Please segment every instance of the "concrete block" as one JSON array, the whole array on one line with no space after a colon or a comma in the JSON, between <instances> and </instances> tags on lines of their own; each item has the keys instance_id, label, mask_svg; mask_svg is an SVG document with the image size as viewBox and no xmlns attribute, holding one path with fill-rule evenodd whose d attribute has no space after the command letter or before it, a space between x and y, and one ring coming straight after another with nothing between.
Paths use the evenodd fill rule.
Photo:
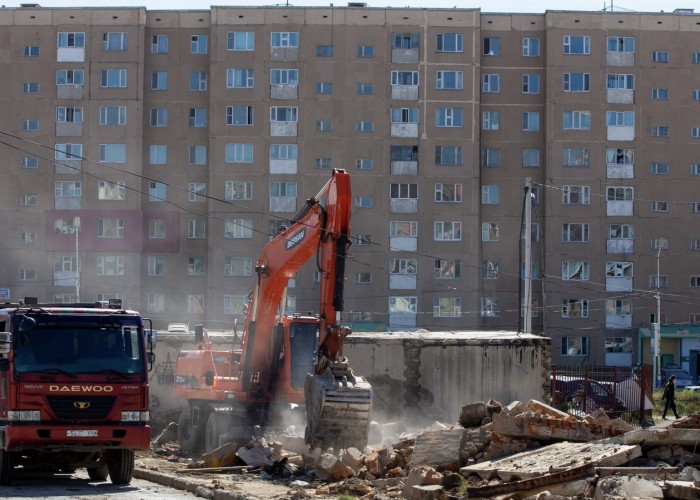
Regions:
<instances>
[{"instance_id":1,"label":"concrete block","mask_svg":"<svg viewBox=\"0 0 700 500\"><path fill-rule=\"evenodd\" d=\"M440 485L418 485L412 487L411 492L411 500L442 500L444 497L444 488Z\"/></svg>"},{"instance_id":2,"label":"concrete block","mask_svg":"<svg viewBox=\"0 0 700 500\"><path fill-rule=\"evenodd\" d=\"M316 462L316 477L321 480L334 482L351 477L355 474L353 470L342 462L335 456L325 452Z\"/></svg>"},{"instance_id":3,"label":"concrete block","mask_svg":"<svg viewBox=\"0 0 700 500\"><path fill-rule=\"evenodd\" d=\"M664 494L661 486L654 481L641 478L634 476L613 476L599 479L596 488L595 496L596 500L602 500L615 497L622 498L627 498L664 499Z\"/></svg>"},{"instance_id":4,"label":"concrete block","mask_svg":"<svg viewBox=\"0 0 700 500\"><path fill-rule=\"evenodd\" d=\"M404 482L403 491L404 498L412 498L412 490L414 486L421 485L440 485L443 476L433 468L424 466L420 466L418 467L411 467L407 476Z\"/></svg>"},{"instance_id":5,"label":"concrete block","mask_svg":"<svg viewBox=\"0 0 700 500\"><path fill-rule=\"evenodd\" d=\"M438 469L454 470L458 467L461 447L466 435L464 428L455 428L450 430L423 432L417 436L412 456L411 455L410 466L419 466L424 465L434 467Z\"/></svg>"},{"instance_id":6,"label":"concrete block","mask_svg":"<svg viewBox=\"0 0 700 500\"><path fill-rule=\"evenodd\" d=\"M696 483L680 481L666 481L665 484L667 491L668 498L671 498L685 500L697 500L700 496L700 486L695 486Z\"/></svg>"},{"instance_id":7,"label":"concrete block","mask_svg":"<svg viewBox=\"0 0 700 500\"><path fill-rule=\"evenodd\" d=\"M350 467L356 472L362 467L362 463L364 456L357 448L351 447L344 451L340 457L342 462L346 465Z\"/></svg>"}]
</instances>

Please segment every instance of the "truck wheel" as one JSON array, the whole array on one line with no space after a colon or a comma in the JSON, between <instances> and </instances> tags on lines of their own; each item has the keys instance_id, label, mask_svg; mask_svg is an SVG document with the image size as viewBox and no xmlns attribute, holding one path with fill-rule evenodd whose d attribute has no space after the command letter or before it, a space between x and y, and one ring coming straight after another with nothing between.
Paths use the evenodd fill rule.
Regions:
<instances>
[{"instance_id":1,"label":"truck wheel","mask_svg":"<svg viewBox=\"0 0 700 500\"><path fill-rule=\"evenodd\" d=\"M182 451L189 455L195 454L199 449L201 445L200 440L200 429L193 427L191 415L192 409L189 407L184 409L180 415L178 422L177 435L181 451Z\"/></svg>"},{"instance_id":2,"label":"truck wheel","mask_svg":"<svg viewBox=\"0 0 700 500\"><path fill-rule=\"evenodd\" d=\"M129 450L115 450L113 453L112 460L109 461L107 466L110 479L113 484L120 485L129 484L132 478L134 467L135 456L133 451Z\"/></svg>"},{"instance_id":3,"label":"truck wheel","mask_svg":"<svg viewBox=\"0 0 700 500\"><path fill-rule=\"evenodd\" d=\"M11 484L12 478L12 472L13 468L12 459L10 452L0 449L0 485L5 486Z\"/></svg>"},{"instance_id":4,"label":"truck wheel","mask_svg":"<svg viewBox=\"0 0 700 500\"><path fill-rule=\"evenodd\" d=\"M206 452L210 452L219 447L220 436L228 431L230 426L228 415L219 413L212 411L209 415L206 426L204 443Z\"/></svg>"},{"instance_id":5,"label":"truck wheel","mask_svg":"<svg viewBox=\"0 0 700 500\"><path fill-rule=\"evenodd\" d=\"M88 475L91 480L99 481L103 481L107 479L108 475L108 468L106 464L101 465L96 467L88 467L87 470Z\"/></svg>"}]
</instances>

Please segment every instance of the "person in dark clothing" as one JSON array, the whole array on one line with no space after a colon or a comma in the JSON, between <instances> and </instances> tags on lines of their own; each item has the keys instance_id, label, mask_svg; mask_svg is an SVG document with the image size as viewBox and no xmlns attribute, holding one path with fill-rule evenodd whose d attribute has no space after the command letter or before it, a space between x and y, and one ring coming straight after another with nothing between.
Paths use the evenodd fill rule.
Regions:
<instances>
[{"instance_id":1,"label":"person in dark clothing","mask_svg":"<svg viewBox=\"0 0 700 500\"><path fill-rule=\"evenodd\" d=\"M665 386L663 394L662 399L665 400L665 405L662 418L666 420L666 415L669 409L672 409L676 419L680 418L677 412L675 401L675 382L676 376L672 375L669 380Z\"/></svg>"}]
</instances>

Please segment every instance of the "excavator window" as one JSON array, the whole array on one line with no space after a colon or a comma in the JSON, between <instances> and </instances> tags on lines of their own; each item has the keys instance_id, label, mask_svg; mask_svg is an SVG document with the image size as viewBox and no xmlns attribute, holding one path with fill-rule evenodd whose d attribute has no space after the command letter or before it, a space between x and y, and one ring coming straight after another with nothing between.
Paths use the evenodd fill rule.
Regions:
<instances>
[{"instance_id":1,"label":"excavator window","mask_svg":"<svg viewBox=\"0 0 700 500\"><path fill-rule=\"evenodd\" d=\"M316 351L318 343L318 324L314 322L292 322L290 326L290 354L291 381L294 388L303 388L307 372L312 374L314 365L316 361Z\"/></svg>"}]
</instances>

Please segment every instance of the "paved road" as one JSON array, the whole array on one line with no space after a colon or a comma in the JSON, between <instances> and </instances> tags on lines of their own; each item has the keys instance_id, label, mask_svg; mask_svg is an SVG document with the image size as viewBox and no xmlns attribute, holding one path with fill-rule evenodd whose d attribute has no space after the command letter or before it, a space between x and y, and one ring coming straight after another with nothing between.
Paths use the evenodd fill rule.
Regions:
<instances>
[{"instance_id":1,"label":"paved road","mask_svg":"<svg viewBox=\"0 0 700 500\"><path fill-rule=\"evenodd\" d=\"M85 470L82 469L73 474L51 474L35 472L26 472L14 471L17 475L10 486L0 487L0 497L9 500L43 499L50 498L77 500L190 500L198 497L189 493L143 480L133 479L130 485L124 486L114 486L108 481L90 481Z\"/></svg>"}]
</instances>

